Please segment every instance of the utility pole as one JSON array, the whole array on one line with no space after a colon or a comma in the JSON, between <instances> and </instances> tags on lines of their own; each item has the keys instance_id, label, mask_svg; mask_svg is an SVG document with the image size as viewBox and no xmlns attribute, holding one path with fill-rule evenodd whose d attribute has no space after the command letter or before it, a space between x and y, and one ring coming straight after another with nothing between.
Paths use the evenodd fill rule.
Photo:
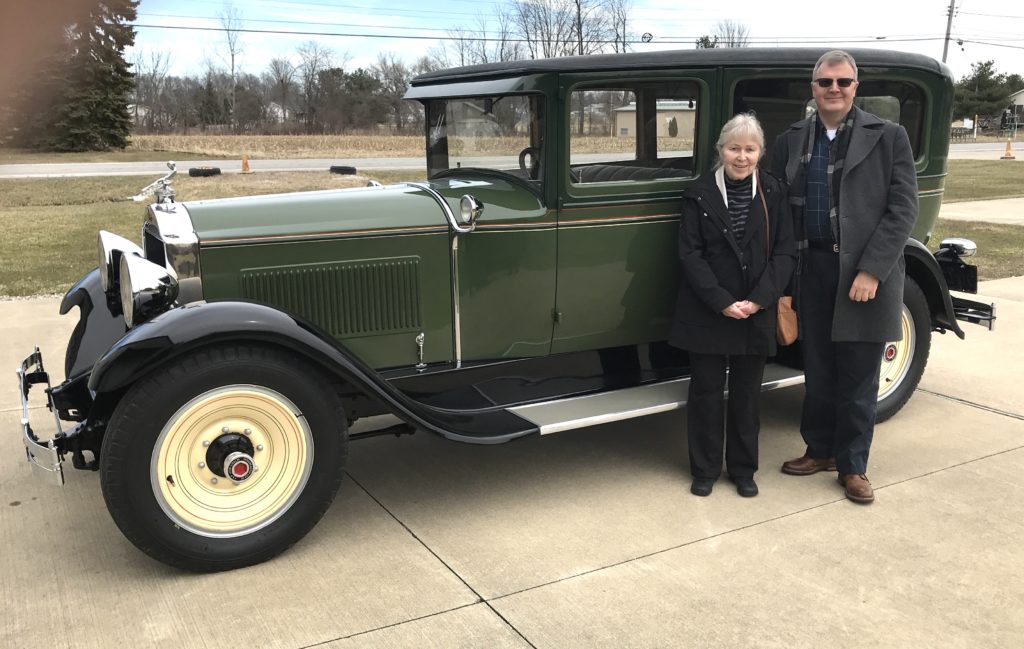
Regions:
<instances>
[{"instance_id":1,"label":"utility pole","mask_svg":"<svg viewBox=\"0 0 1024 649\"><path fill-rule=\"evenodd\" d=\"M956 0L950 0L950 3L948 11L947 27L945 36L943 53L941 62L946 63L952 23Z\"/></svg>"}]
</instances>

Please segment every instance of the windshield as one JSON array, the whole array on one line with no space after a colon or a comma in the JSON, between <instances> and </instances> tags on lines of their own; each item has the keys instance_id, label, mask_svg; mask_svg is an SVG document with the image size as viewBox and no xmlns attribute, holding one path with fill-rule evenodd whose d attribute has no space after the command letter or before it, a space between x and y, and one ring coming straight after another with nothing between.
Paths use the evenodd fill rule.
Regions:
<instances>
[{"instance_id":1,"label":"windshield","mask_svg":"<svg viewBox=\"0 0 1024 649\"><path fill-rule=\"evenodd\" d=\"M543 154L543 98L538 95L508 95L504 96L441 99L427 102L427 160L429 177L450 169L471 167L500 171L540 183Z\"/></svg>"}]
</instances>

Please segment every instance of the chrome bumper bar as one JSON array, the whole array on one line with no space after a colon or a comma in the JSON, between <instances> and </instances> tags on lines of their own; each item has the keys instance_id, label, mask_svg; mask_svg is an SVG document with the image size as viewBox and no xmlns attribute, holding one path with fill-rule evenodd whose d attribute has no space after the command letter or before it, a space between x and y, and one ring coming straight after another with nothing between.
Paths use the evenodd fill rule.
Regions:
<instances>
[{"instance_id":1,"label":"chrome bumper bar","mask_svg":"<svg viewBox=\"0 0 1024 649\"><path fill-rule=\"evenodd\" d=\"M44 369L40 350L37 346L33 353L25 359L16 371L18 376L22 410L21 423L23 440L26 450L27 459L34 472L48 481L58 486L63 486L64 480L62 465L62 453L57 449L56 440L64 436L50 390L49 376ZM28 396L32 386L37 384L45 384L49 410L53 413L57 431L53 439L44 442L37 437L31 428L28 411Z\"/></svg>"}]
</instances>

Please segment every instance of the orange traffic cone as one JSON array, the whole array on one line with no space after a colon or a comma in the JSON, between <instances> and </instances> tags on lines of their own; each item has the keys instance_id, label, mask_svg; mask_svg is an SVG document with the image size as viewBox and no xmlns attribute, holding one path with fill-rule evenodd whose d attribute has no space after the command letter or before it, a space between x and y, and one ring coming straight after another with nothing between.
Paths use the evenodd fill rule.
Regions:
<instances>
[{"instance_id":1,"label":"orange traffic cone","mask_svg":"<svg viewBox=\"0 0 1024 649\"><path fill-rule=\"evenodd\" d=\"M1008 137L1004 154L1000 159L1003 160L1014 160L1015 158L1012 153L1011 145L1011 141Z\"/></svg>"},{"instance_id":2,"label":"orange traffic cone","mask_svg":"<svg viewBox=\"0 0 1024 649\"><path fill-rule=\"evenodd\" d=\"M242 160L242 164L241 173L245 174L254 173L250 168L248 160L248 154L243 154Z\"/></svg>"}]
</instances>

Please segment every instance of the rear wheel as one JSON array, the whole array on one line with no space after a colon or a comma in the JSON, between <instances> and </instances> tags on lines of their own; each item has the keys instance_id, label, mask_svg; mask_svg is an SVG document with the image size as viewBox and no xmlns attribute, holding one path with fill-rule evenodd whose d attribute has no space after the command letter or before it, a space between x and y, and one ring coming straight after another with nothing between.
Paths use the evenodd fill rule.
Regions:
<instances>
[{"instance_id":1,"label":"rear wheel","mask_svg":"<svg viewBox=\"0 0 1024 649\"><path fill-rule=\"evenodd\" d=\"M125 395L111 417L101 452L101 481L105 500L114 521L131 542L157 560L187 570L207 572L236 568L270 559L302 538L318 521L332 501L342 478L347 435L344 413L339 398L324 386L330 383L303 362L278 350L260 347L229 346L192 353L140 381Z\"/></svg>"},{"instance_id":2,"label":"rear wheel","mask_svg":"<svg viewBox=\"0 0 1024 649\"><path fill-rule=\"evenodd\" d=\"M881 422L895 415L907 402L920 381L927 363L931 339L930 312L926 298L917 283L912 278L906 277L901 320L903 340L886 343L883 350L879 381L879 389L876 421Z\"/></svg>"}]
</instances>

